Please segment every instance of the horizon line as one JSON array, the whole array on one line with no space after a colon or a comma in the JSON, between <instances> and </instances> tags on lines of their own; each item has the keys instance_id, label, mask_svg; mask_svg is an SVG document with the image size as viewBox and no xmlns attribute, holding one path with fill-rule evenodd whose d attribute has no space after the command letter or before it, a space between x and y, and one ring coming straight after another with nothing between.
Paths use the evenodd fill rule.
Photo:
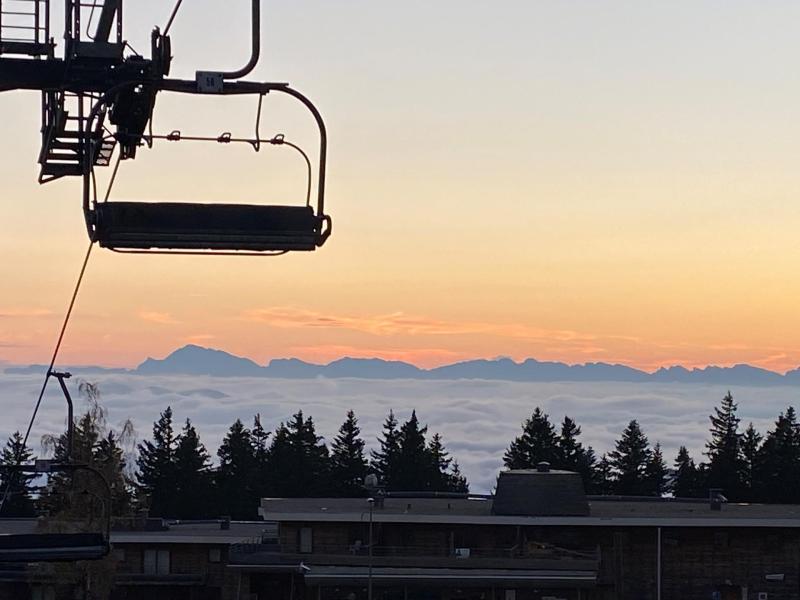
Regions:
<instances>
[{"instance_id":1,"label":"horizon line","mask_svg":"<svg viewBox=\"0 0 800 600\"><path fill-rule=\"evenodd\" d=\"M302 362L311 366L324 367L343 360L377 360L386 363L396 363L408 365L424 372L430 372L443 368L476 361L497 362L505 359L517 365L532 361L543 364L557 364L573 367L593 365L602 365L628 368L647 375L652 375L662 370L681 368L689 372L706 370L711 368L730 369L737 367L746 367L781 376L800 369L800 365L783 371L777 371L764 367L745 362L721 363L723 364L706 363L701 366L676 363L661 365L652 371L623 362L590 361L584 362L568 362L559 360L535 358L531 356L518 360L508 356L480 357L466 358L431 367L424 367L408 361L383 358L379 356L362 356L342 355L327 362L313 362L294 356L282 356L269 358L264 364L251 357L235 354L227 350L193 343L187 343L168 352L161 358L147 356L136 364L124 366L114 366L91 362L78 362L62 363L69 367L92 368L133 371L149 360L164 361L176 352L188 348L196 348L207 351L220 352L236 358L250 361L260 368L268 368L273 361L294 360ZM0 361L0 369L46 366L42 363L19 363L8 361Z\"/></svg>"}]
</instances>

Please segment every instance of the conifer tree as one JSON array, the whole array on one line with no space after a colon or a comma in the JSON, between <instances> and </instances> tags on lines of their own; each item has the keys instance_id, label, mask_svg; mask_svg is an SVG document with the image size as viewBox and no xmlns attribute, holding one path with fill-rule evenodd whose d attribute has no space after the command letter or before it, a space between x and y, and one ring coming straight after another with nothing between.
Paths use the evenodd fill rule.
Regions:
<instances>
[{"instance_id":1,"label":"conifer tree","mask_svg":"<svg viewBox=\"0 0 800 600\"><path fill-rule=\"evenodd\" d=\"M529 419L524 420L522 434L514 440L504 454L504 464L509 469L534 469L539 462L546 461L557 467L559 460L558 438L554 427L550 422L547 415L537 406Z\"/></svg>"},{"instance_id":2,"label":"conifer tree","mask_svg":"<svg viewBox=\"0 0 800 600\"><path fill-rule=\"evenodd\" d=\"M217 492L217 513L230 516L239 520L251 520L256 518L259 499L254 486L256 482L256 462L255 453L256 449L251 433L238 418L230 427L217 452L219 460L219 468L216 474Z\"/></svg>"},{"instance_id":3,"label":"conifer tree","mask_svg":"<svg viewBox=\"0 0 800 600\"><path fill-rule=\"evenodd\" d=\"M696 465L685 446L681 446L679 450L674 463L675 477L672 491L674 496L678 498L685 498L704 497L704 492L700 488L700 476Z\"/></svg>"},{"instance_id":4,"label":"conifer tree","mask_svg":"<svg viewBox=\"0 0 800 600\"><path fill-rule=\"evenodd\" d=\"M33 453L24 443L24 438L17 430L9 438L0 455L0 498L6 497L0 517L30 517L35 516L35 508L33 499L35 474L23 473L12 469L6 470L1 467L14 467L28 463L33 460ZM10 489L6 490L9 485Z\"/></svg>"},{"instance_id":5,"label":"conifer tree","mask_svg":"<svg viewBox=\"0 0 800 600\"><path fill-rule=\"evenodd\" d=\"M452 465L452 469L449 476L450 482L450 489L449 491L461 493L469 493L469 485L466 478L462 473L458 461L454 460Z\"/></svg>"},{"instance_id":6,"label":"conifer tree","mask_svg":"<svg viewBox=\"0 0 800 600\"><path fill-rule=\"evenodd\" d=\"M616 483L616 476L610 460L607 454L603 454L597 462L593 471L592 482L592 487L593 493L601 495L610 495L615 493Z\"/></svg>"},{"instance_id":7,"label":"conifer tree","mask_svg":"<svg viewBox=\"0 0 800 600\"><path fill-rule=\"evenodd\" d=\"M647 491L645 472L647 463L650 459L651 453L647 439L636 420L632 420L623 432L621 438L615 444L615 450L608 454L609 461L615 473L615 493L621 495L645 495Z\"/></svg>"},{"instance_id":8,"label":"conifer tree","mask_svg":"<svg viewBox=\"0 0 800 600\"><path fill-rule=\"evenodd\" d=\"M793 503L800 502L800 438L795 410L790 405L785 413L781 413L775 423L774 429L768 433L759 451L754 475L760 495L756 499L764 502L781 503Z\"/></svg>"},{"instance_id":9,"label":"conifer tree","mask_svg":"<svg viewBox=\"0 0 800 600\"><path fill-rule=\"evenodd\" d=\"M251 432L251 437L253 445L254 468L253 481L253 488L257 498L267 497L272 495L268 493L269 470L269 461L270 433L262 426L260 414L256 414Z\"/></svg>"},{"instance_id":10,"label":"conifer tree","mask_svg":"<svg viewBox=\"0 0 800 600\"><path fill-rule=\"evenodd\" d=\"M334 491L337 495L347 497L358 497L364 495L364 481L368 467L364 452L365 441L360 437L360 430L357 419L353 411L349 410L346 415L346 419L339 429L339 433L331 444L331 479Z\"/></svg>"},{"instance_id":11,"label":"conifer tree","mask_svg":"<svg viewBox=\"0 0 800 600\"><path fill-rule=\"evenodd\" d=\"M594 471L596 459L592 447L584 448L578 438L581 433L581 429L574 420L565 415L557 442L558 450L558 462L553 466L557 468L580 473L586 493L594 493Z\"/></svg>"},{"instance_id":12,"label":"conifer tree","mask_svg":"<svg viewBox=\"0 0 800 600\"><path fill-rule=\"evenodd\" d=\"M410 419L403 424L400 429L396 476L391 486L391 491L419 491L426 490L430 484L430 478L432 462L426 443L425 437L427 426L421 427L415 411L413 411Z\"/></svg>"},{"instance_id":13,"label":"conifer tree","mask_svg":"<svg viewBox=\"0 0 800 600\"><path fill-rule=\"evenodd\" d=\"M173 428L172 420L173 414L169 405L160 415L159 419L153 424L152 440L146 440L138 445L139 454L137 462L138 470L137 475L138 487L143 503L149 506L149 515L155 517L175 517L178 513L178 499L175 493L176 467L176 452L178 440Z\"/></svg>"},{"instance_id":14,"label":"conifer tree","mask_svg":"<svg viewBox=\"0 0 800 600\"><path fill-rule=\"evenodd\" d=\"M109 430L99 441L94 454L95 460L102 473L106 473L107 478L112 495L112 510L114 515L122 515L131 514L133 507L133 483L125 471L126 465L123 448L118 435L113 430Z\"/></svg>"},{"instance_id":15,"label":"conifer tree","mask_svg":"<svg viewBox=\"0 0 800 600\"><path fill-rule=\"evenodd\" d=\"M708 485L712 488L721 488L728 499L734 501L740 499L742 494L742 477L743 469L742 446L742 436L738 429L740 420L737 416L737 406L729 391L722 401L719 407L715 407L714 414L709 417L711 424L711 438L706 444L709 461L708 468Z\"/></svg>"},{"instance_id":16,"label":"conifer tree","mask_svg":"<svg viewBox=\"0 0 800 600\"><path fill-rule=\"evenodd\" d=\"M322 496L329 492L329 461L328 450L321 437L316 435L312 417L304 418L302 411L298 411L287 424L281 423L273 436L269 459L270 489L275 495L285 497Z\"/></svg>"},{"instance_id":17,"label":"conifer tree","mask_svg":"<svg viewBox=\"0 0 800 600\"><path fill-rule=\"evenodd\" d=\"M435 491L458 492L463 493L468 492L468 482L461 472L457 461L452 457L445 447L441 434L434 433L427 447L431 467L429 479L425 484L425 488Z\"/></svg>"},{"instance_id":18,"label":"conifer tree","mask_svg":"<svg viewBox=\"0 0 800 600\"><path fill-rule=\"evenodd\" d=\"M380 449L371 451L371 469L378 477L382 485L388 488L393 488L397 473L398 462L400 451L400 432L398 428L398 422L392 410L390 410L383 425L382 437L378 438Z\"/></svg>"},{"instance_id":19,"label":"conifer tree","mask_svg":"<svg viewBox=\"0 0 800 600\"><path fill-rule=\"evenodd\" d=\"M668 471L661 448L660 443L656 443L652 451L649 456L645 466L645 494L660 497L664 495L669 490L667 481Z\"/></svg>"},{"instance_id":20,"label":"conifer tree","mask_svg":"<svg viewBox=\"0 0 800 600\"><path fill-rule=\"evenodd\" d=\"M762 436L755 428L751 421L746 429L742 438L742 499L748 501L755 501L759 492L755 479L759 457L759 452L762 440Z\"/></svg>"},{"instance_id":21,"label":"conifer tree","mask_svg":"<svg viewBox=\"0 0 800 600\"><path fill-rule=\"evenodd\" d=\"M442 436L438 432L433 434L427 448L430 461L429 474L429 479L426 483L426 488L435 491L450 491L450 471L453 460L446 449L443 442Z\"/></svg>"},{"instance_id":22,"label":"conifer tree","mask_svg":"<svg viewBox=\"0 0 800 600\"><path fill-rule=\"evenodd\" d=\"M191 421L187 418L176 447L174 465L174 482L173 493L178 497L177 512L174 516L183 519L198 519L212 516L211 511L211 502L213 495L212 480L210 470L210 458L207 451Z\"/></svg>"}]
</instances>

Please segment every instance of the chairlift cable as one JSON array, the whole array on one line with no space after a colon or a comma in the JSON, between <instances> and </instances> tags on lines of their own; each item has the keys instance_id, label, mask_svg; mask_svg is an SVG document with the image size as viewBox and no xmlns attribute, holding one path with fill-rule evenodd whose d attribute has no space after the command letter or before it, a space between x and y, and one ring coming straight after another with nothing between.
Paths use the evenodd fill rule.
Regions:
<instances>
[{"instance_id":1,"label":"chairlift cable","mask_svg":"<svg viewBox=\"0 0 800 600\"><path fill-rule=\"evenodd\" d=\"M90 242L85 255L65 316L48 368L45 379L27 429L23 444L26 445L33 425L43 398L46 386L51 374L59 353L77 298L93 247L95 242Z\"/></svg>"},{"instance_id":2,"label":"chairlift cable","mask_svg":"<svg viewBox=\"0 0 800 600\"><path fill-rule=\"evenodd\" d=\"M23 442L23 448L27 446L28 440L46 390L47 385L52 374L52 370L57 359L71 316L91 254L94 243L92 240L89 245L82 264L77 281L70 300L65 316L41 389L26 431ZM11 485L11 481L8 481L5 488L0 504L0 515L10 493Z\"/></svg>"},{"instance_id":3,"label":"chairlift cable","mask_svg":"<svg viewBox=\"0 0 800 600\"><path fill-rule=\"evenodd\" d=\"M171 27L179 9L182 3L182 0L177 0L169 19L165 27L163 34L165 36L168 34Z\"/></svg>"}]
</instances>

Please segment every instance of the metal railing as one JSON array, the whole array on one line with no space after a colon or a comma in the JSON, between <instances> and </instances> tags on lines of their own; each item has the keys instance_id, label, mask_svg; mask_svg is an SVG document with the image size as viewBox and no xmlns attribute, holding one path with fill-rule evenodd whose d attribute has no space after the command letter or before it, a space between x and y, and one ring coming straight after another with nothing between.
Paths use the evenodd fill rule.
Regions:
<instances>
[{"instance_id":1,"label":"metal railing","mask_svg":"<svg viewBox=\"0 0 800 600\"><path fill-rule=\"evenodd\" d=\"M478 547L450 548L446 546L424 545L402 545L398 546L382 545L373 546L372 557L402 557L470 559L558 559L597 560L600 552L596 549L568 549L546 544L530 544L526 547ZM314 543L312 554L325 555L369 556L369 544L320 544ZM299 552L295 544L272 544L270 545L258 545L267 551L294 554ZM249 552L258 552L259 548L250 548ZM242 552L248 551L244 546Z\"/></svg>"},{"instance_id":2,"label":"metal railing","mask_svg":"<svg viewBox=\"0 0 800 600\"><path fill-rule=\"evenodd\" d=\"M49 53L51 49L49 26L50 17L49 0L0 0L0 54L6 53L11 54L43 55Z\"/></svg>"}]
</instances>

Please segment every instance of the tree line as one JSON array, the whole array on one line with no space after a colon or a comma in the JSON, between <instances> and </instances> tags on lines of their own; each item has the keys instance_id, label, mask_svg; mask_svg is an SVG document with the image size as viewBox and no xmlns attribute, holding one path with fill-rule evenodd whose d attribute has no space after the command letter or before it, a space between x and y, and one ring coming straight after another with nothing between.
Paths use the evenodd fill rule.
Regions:
<instances>
[{"instance_id":1,"label":"tree line","mask_svg":"<svg viewBox=\"0 0 800 600\"><path fill-rule=\"evenodd\" d=\"M427 427L421 426L415 412L400 426L391 410L386 420L379 449L367 456L357 417L349 410L329 448L316 432L313 419L300 411L271 433L263 427L260 415L256 415L250 428L237 419L230 427L217 452L219 466L212 470L209 455L190 420L186 420L181 432L176 434L173 426L171 409L167 407L153 427L153 438L140 444L137 464L136 485L141 501L147 505L152 516L176 516L187 519L198 518L212 514L226 514L239 519L256 517L259 499L263 497L350 497L366 495L364 479L372 471L391 489L412 491L468 491L468 485L437 432L426 441Z\"/></svg>"},{"instance_id":2,"label":"tree line","mask_svg":"<svg viewBox=\"0 0 800 600\"><path fill-rule=\"evenodd\" d=\"M539 407L523 424L522 433L510 445L504 455L504 466L510 469L533 468L541 461L549 462L552 468L575 471L581 474L587 493L609 495L700 498L708 497L710 490L718 489L730 502L800 503L800 425L794 408L790 406L778 415L773 427L765 434L759 433L752 423L742 430L737 405L729 391L710 415L709 436L705 444L704 461L695 461L685 446L681 445L670 469L665 459L659 442L652 446L637 420L630 420L612 449L598 458L592 447L583 445L579 440L581 429L573 419L565 417L558 430Z\"/></svg>"},{"instance_id":3,"label":"tree line","mask_svg":"<svg viewBox=\"0 0 800 600\"><path fill-rule=\"evenodd\" d=\"M119 432L108 427L93 386L83 387L90 400L90 410L75 422L74 457L103 471L114 492L114 515L124 515L147 509L150 516L190 519L229 515L236 519L255 519L261 497L365 496L364 478L374 472L385 489L392 491L433 491L468 492L468 483L438 432L430 435L414 411L402 425L391 410L384 421L377 448L367 453L356 415L350 410L329 447L316 432L313 418L299 411L272 431L265 429L258 414L248 428L239 418L229 428L217 452L218 463L216 467L189 418L178 429L173 422L173 412L168 406L154 423L151 437L138 444L134 465L126 464L122 447L132 431L128 422ZM729 392L712 412L703 461L695 461L685 446L680 447L670 469L658 441L652 446L637 420L631 420L609 451L598 457L592 447L581 443L581 426L567 415L557 427L538 406L523 423L521 433L510 443L502 459L507 469L531 469L544 460L553 468L579 472L589 494L650 496L707 497L710 489L717 488L731 501L800 503L800 429L793 406L780 413L771 430L762 435L751 423L742 431L736 403ZM33 476L13 475L0 470L0 494L12 483L2 516L69 513L76 484L61 475L51 476L45 486L37 489ZM12 435L0 455L0 466L29 462L34 456L18 432ZM57 460L66 456L66 435L47 440Z\"/></svg>"},{"instance_id":4,"label":"tree line","mask_svg":"<svg viewBox=\"0 0 800 600\"><path fill-rule=\"evenodd\" d=\"M94 401L89 411L75 422L73 458L101 470L113 487L114 514L122 516L145 510L152 517L198 519L226 515L236 519L256 519L260 497L356 497L368 494L363 484L368 473L375 473L384 488L399 491L468 492L468 484L457 463L450 455L439 432L428 437L427 427L421 424L415 412L401 425L391 410L385 419L378 449L367 453L355 413L350 410L329 447L316 432L313 418L299 411L272 431L266 430L258 413L249 428L239 418L231 425L217 451L218 465L212 466L211 457L190 419L179 429L174 425L172 408L167 407L153 425L151 437L138 444L134 469L125 463L121 441L122 434L108 427L101 407ZM2 516L32 516L38 513L69 515L78 487L62 475L51 476L45 486L37 489L34 476L11 475L0 470L0 495L11 482L11 492L4 506ZM34 458L19 432L14 432L0 455L0 466L30 462ZM57 461L67 457L66 434L48 440Z\"/></svg>"}]
</instances>

